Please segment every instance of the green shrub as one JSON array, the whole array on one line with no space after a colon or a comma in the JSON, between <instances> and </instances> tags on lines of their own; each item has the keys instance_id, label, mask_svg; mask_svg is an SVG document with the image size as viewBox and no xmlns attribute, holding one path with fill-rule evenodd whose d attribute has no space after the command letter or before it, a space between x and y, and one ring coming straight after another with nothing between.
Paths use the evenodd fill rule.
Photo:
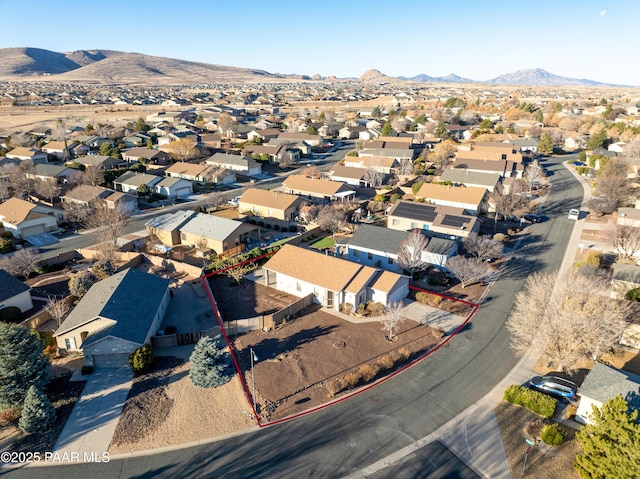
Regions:
<instances>
[{"instance_id":1,"label":"green shrub","mask_svg":"<svg viewBox=\"0 0 640 479\"><path fill-rule=\"evenodd\" d=\"M544 443L553 446L561 446L564 440L565 432L557 423L552 423L544 426L541 432L541 438Z\"/></svg>"},{"instance_id":2,"label":"green shrub","mask_svg":"<svg viewBox=\"0 0 640 479\"><path fill-rule=\"evenodd\" d=\"M595 266L597 268L601 267L601 255L596 251L589 251L586 256L584 262L585 265Z\"/></svg>"},{"instance_id":3,"label":"green shrub","mask_svg":"<svg viewBox=\"0 0 640 479\"><path fill-rule=\"evenodd\" d=\"M141 374L149 370L153 364L154 358L153 348L150 344L146 344L136 350L129 355L128 361L131 368L133 372L137 375Z\"/></svg>"},{"instance_id":4,"label":"green shrub","mask_svg":"<svg viewBox=\"0 0 640 479\"><path fill-rule=\"evenodd\" d=\"M551 397L541 393L519 385L510 385L504 392L503 397L505 401L522 406L541 416L549 418L554 415L557 405L557 400Z\"/></svg>"},{"instance_id":5,"label":"green shrub","mask_svg":"<svg viewBox=\"0 0 640 479\"><path fill-rule=\"evenodd\" d=\"M1 240L0 238L0 254L3 254L11 252L15 250L13 243L11 239L6 239L2 238Z\"/></svg>"},{"instance_id":6,"label":"green shrub","mask_svg":"<svg viewBox=\"0 0 640 479\"><path fill-rule=\"evenodd\" d=\"M29 389L25 398L21 416L18 425L19 429L28 434L47 431L54 420L56 412L45 392L32 385Z\"/></svg>"},{"instance_id":7,"label":"green shrub","mask_svg":"<svg viewBox=\"0 0 640 479\"><path fill-rule=\"evenodd\" d=\"M13 237L11 231L9 231L5 230L5 232L4 230L0 236L4 239L12 239Z\"/></svg>"},{"instance_id":8,"label":"green shrub","mask_svg":"<svg viewBox=\"0 0 640 479\"><path fill-rule=\"evenodd\" d=\"M581 167L577 167L576 170L577 173L582 176L583 175L587 175L590 171L590 167L583 166Z\"/></svg>"},{"instance_id":9,"label":"green shrub","mask_svg":"<svg viewBox=\"0 0 640 479\"><path fill-rule=\"evenodd\" d=\"M635 288L626 292L625 297L625 299L630 300L628 301L640 302L640 288Z\"/></svg>"},{"instance_id":10,"label":"green shrub","mask_svg":"<svg viewBox=\"0 0 640 479\"><path fill-rule=\"evenodd\" d=\"M500 242L505 242L507 238L505 237L507 236L502 233L496 233L493 237L494 240Z\"/></svg>"},{"instance_id":11,"label":"green shrub","mask_svg":"<svg viewBox=\"0 0 640 479\"><path fill-rule=\"evenodd\" d=\"M13 306L8 306L0 310L0 321L7 323L20 323L22 320L22 314L21 310L17 307Z\"/></svg>"}]
</instances>

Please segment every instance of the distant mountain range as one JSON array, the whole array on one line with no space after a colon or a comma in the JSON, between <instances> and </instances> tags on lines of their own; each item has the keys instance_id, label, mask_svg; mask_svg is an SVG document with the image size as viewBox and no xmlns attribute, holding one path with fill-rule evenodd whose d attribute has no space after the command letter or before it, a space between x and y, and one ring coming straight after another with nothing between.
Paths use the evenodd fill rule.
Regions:
<instances>
[{"instance_id":1,"label":"distant mountain range","mask_svg":"<svg viewBox=\"0 0 640 479\"><path fill-rule=\"evenodd\" d=\"M59 82L68 82L128 84L136 83L143 84L228 83L315 80L317 76L273 74L263 70L219 65L109 50L82 50L64 53L29 47L0 49L0 80L43 80ZM478 81L451 74L444 77L433 77L423 74L412 77L390 77L377 70L368 70L358 80L370 83L410 81L424 83L502 84L510 85L553 86L625 86L598 82L593 80L568 78L552 74L542 69L530 69L502 75L488 81ZM328 78L332 81L340 81L332 77Z\"/></svg>"}]
</instances>

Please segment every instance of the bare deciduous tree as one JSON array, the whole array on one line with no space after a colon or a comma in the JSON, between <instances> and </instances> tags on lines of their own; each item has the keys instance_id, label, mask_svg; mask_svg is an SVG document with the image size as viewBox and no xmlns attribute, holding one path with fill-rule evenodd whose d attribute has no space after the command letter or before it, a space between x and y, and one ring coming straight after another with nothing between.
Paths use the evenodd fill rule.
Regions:
<instances>
[{"instance_id":1,"label":"bare deciduous tree","mask_svg":"<svg viewBox=\"0 0 640 479\"><path fill-rule=\"evenodd\" d=\"M523 195L523 181L514 181L511 186L507 194L502 194L495 189L491 195L491 198L495 205L495 209L497 214L505 218L511 215L520 213L525 210L529 203L527 197Z\"/></svg>"},{"instance_id":2,"label":"bare deciduous tree","mask_svg":"<svg viewBox=\"0 0 640 479\"><path fill-rule=\"evenodd\" d=\"M225 196L219 192L213 192L207 196L207 200L206 201L207 207L211 209L216 210L222 205L226 202Z\"/></svg>"},{"instance_id":3,"label":"bare deciduous tree","mask_svg":"<svg viewBox=\"0 0 640 479\"><path fill-rule=\"evenodd\" d=\"M615 198L610 198L606 196L591 197L588 202L588 207L592 210L599 216L606 214L610 214L616 210L618 206L618 200Z\"/></svg>"},{"instance_id":4,"label":"bare deciduous tree","mask_svg":"<svg viewBox=\"0 0 640 479\"><path fill-rule=\"evenodd\" d=\"M397 261L398 265L412 274L412 277L417 272L426 269L429 265L423 259L423 252L428 245L428 240L418 229L410 232L405 240L401 243Z\"/></svg>"},{"instance_id":5,"label":"bare deciduous tree","mask_svg":"<svg viewBox=\"0 0 640 479\"><path fill-rule=\"evenodd\" d=\"M373 168L367 168L364 174L364 181L368 184L373 188L377 188L380 187L384 178L384 174L378 171Z\"/></svg>"},{"instance_id":6,"label":"bare deciduous tree","mask_svg":"<svg viewBox=\"0 0 640 479\"><path fill-rule=\"evenodd\" d=\"M54 297L50 297L50 301L49 305L47 309L52 319L54 319L58 328L66 314L70 309L70 303L63 298L59 299Z\"/></svg>"},{"instance_id":7,"label":"bare deciduous tree","mask_svg":"<svg viewBox=\"0 0 640 479\"><path fill-rule=\"evenodd\" d=\"M435 146L433 152L429 156L429 160L433 162L437 169L443 169L447 166L449 162L455 155L457 151L457 146L452 140L447 140Z\"/></svg>"},{"instance_id":8,"label":"bare deciduous tree","mask_svg":"<svg viewBox=\"0 0 640 479\"><path fill-rule=\"evenodd\" d=\"M233 127L235 124L235 122L228 113L222 113L219 117L217 123L218 131L221 135L226 138L231 138L233 135Z\"/></svg>"},{"instance_id":9,"label":"bare deciduous tree","mask_svg":"<svg viewBox=\"0 0 640 479\"><path fill-rule=\"evenodd\" d=\"M309 224L314 222L317 218L319 210L318 206L314 204L306 204L299 207L299 212L300 216L305 223Z\"/></svg>"},{"instance_id":10,"label":"bare deciduous tree","mask_svg":"<svg viewBox=\"0 0 640 479\"><path fill-rule=\"evenodd\" d=\"M629 258L635 255L640 249L640 228L635 226L624 224L618 224L612 221L608 225L607 235L611 245L613 246L618 254L622 258Z\"/></svg>"},{"instance_id":11,"label":"bare deciduous tree","mask_svg":"<svg viewBox=\"0 0 640 479\"><path fill-rule=\"evenodd\" d=\"M301 174L307 177L312 178L318 179L322 177L322 175L319 169L314 165L310 166L308 166L301 170Z\"/></svg>"},{"instance_id":12,"label":"bare deciduous tree","mask_svg":"<svg viewBox=\"0 0 640 479\"><path fill-rule=\"evenodd\" d=\"M469 285L482 281L488 278L492 272L491 268L481 260L477 258L467 258L458 255L448 259L445 267L460 281L462 289Z\"/></svg>"},{"instance_id":13,"label":"bare deciduous tree","mask_svg":"<svg viewBox=\"0 0 640 479\"><path fill-rule=\"evenodd\" d=\"M11 197L11 188L9 179L7 178L0 177L0 202L2 202Z\"/></svg>"},{"instance_id":14,"label":"bare deciduous tree","mask_svg":"<svg viewBox=\"0 0 640 479\"><path fill-rule=\"evenodd\" d=\"M46 200L53 203L53 198L57 196L60 192L60 187L56 184L50 181L42 180L36 180L34 185L34 189L37 195Z\"/></svg>"},{"instance_id":15,"label":"bare deciduous tree","mask_svg":"<svg viewBox=\"0 0 640 479\"><path fill-rule=\"evenodd\" d=\"M398 175L401 175L408 176L413 174L414 168L413 160L407 158L403 158L398 161Z\"/></svg>"},{"instance_id":16,"label":"bare deciduous tree","mask_svg":"<svg viewBox=\"0 0 640 479\"><path fill-rule=\"evenodd\" d=\"M73 202L63 202L62 205L65 212L65 215L68 221L78 223L84 224L91 211L89 207Z\"/></svg>"},{"instance_id":17,"label":"bare deciduous tree","mask_svg":"<svg viewBox=\"0 0 640 479\"><path fill-rule=\"evenodd\" d=\"M99 186L104 183L104 175L103 171L92 165L88 165L85 169L80 176L80 183L82 184L94 186Z\"/></svg>"},{"instance_id":18,"label":"bare deciduous tree","mask_svg":"<svg viewBox=\"0 0 640 479\"><path fill-rule=\"evenodd\" d=\"M523 179L526 184L529 188L530 194L533 189L533 187L542 183L545 178L545 174L543 169L538 162L534 162L526 167L524 174Z\"/></svg>"},{"instance_id":19,"label":"bare deciduous tree","mask_svg":"<svg viewBox=\"0 0 640 479\"><path fill-rule=\"evenodd\" d=\"M385 308L384 316L383 314L381 321L383 324L383 330L386 331L389 341L393 340L393 333L398 329L400 325L405 319L401 312L402 307L402 303L398 302Z\"/></svg>"},{"instance_id":20,"label":"bare deciduous tree","mask_svg":"<svg viewBox=\"0 0 640 479\"><path fill-rule=\"evenodd\" d=\"M10 178L11 185L15 196L20 197L25 196L30 194L33 188L34 180L26 175L31 174L35 171L33 163L29 159L21 162L11 169Z\"/></svg>"},{"instance_id":21,"label":"bare deciduous tree","mask_svg":"<svg viewBox=\"0 0 640 479\"><path fill-rule=\"evenodd\" d=\"M596 190L598 195L616 199L618 205L625 201L629 197L630 189L630 184L627 175L629 164L626 159L618 158L612 158L601 170L597 183Z\"/></svg>"},{"instance_id":22,"label":"bare deciduous tree","mask_svg":"<svg viewBox=\"0 0 640 479\"><path fill-rule=\"evenodd\" d=\"M182 162L190 160L196 158L200 155L200 151L195 141L187 138L184 138L173 142L168 146L171 156L175 159Z\"/></svg>"},{"instance_id":23,"label":"bare deciduous tree","mask_svg":"<svg viewBox=\"0 0 640 479\"><path fill-rule=\"evenodd\" d=\"M578 273L573 269L561 275L535 273L527 279L524 290L516 295L513 311L506 325L511 333L511 347L521 355L528 353L543 355L549 364L562 371L569 371L578 360L588 355L593 359L598 357L608 350L625 327L629 312L628 302L613 300L608 297L608 285Z\"/></svg>"},{"instance_id":24,"label":"bare deciduous tree","mask_svg":"<svg viewBox=\"0 0 640 479\"><path fill-rule=\"evenodd\" d=\"M288 150L281 155L278 165L281 169L285 169L291 166L295 163L295 159L293 154L294 153Z\"/></svg>"},{"instance_id":25,"label":"bare deciduous tree","mask_svg":"<svg viewBox=\"0 0 640 479\"><path fill-rule=\"evenodd\" d=\"M39 263L39 255L30 248L24 248L19 250L9 257L6 257L0 261L0 268L15 276L20 276L26 279L33 272L37 270Z\"/></svg>"},{"instance_id":26,"label":"bare deciduous tree","mask_svg":"<svg viewBox=\"0 0 640 479\"><path fill-rule=\"evenodd\" d=\"M88 228L95 228L99 229L99 237L101 241L116 244L118 238L123 232L129 221L129 216L124 212L117 208L110 208L103 202L97 202L92 208L91 214L88 215L86 221Z\"/></svg>"},{"instance_id":27,"label":"bare deciduous tree","mask_svg":"<svg viewBox=\"0 0 640 479\"><path fill-rule=\"evenodd\" d=\"M474 232L471 232L467 238L463 238L462 242L467 252L478 258L492 258L490 259L500 258L503 254L504 248L503 244L491 238L481 236Z\"/></svg>"},{"instance_id":28,"label":"bare deciduous tree","mask_svg":"<svg viewBox=\"0 0 640 479\"><path fill-rule=\"evenodd\" d=\"M333 204L329 204L324 206L319 210L317 218L318 223L321 228L332 233L332 237L340 229L345 221L345 214Z\"/></svg>"}]
</instances>

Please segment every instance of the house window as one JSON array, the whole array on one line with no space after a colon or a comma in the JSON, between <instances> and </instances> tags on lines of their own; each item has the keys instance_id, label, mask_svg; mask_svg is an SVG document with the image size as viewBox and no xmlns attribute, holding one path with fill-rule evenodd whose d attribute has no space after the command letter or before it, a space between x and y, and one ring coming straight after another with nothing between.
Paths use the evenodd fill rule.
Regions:
<instances>
[{"instance_id":1,"label":"house window","mask_svg":"<svg viewBox=\"0 0 640 479\"><path fill-rule=\"evenodd\" d=\"M428 224L424 224L423 226L423 230L428 231L430 229L430 225Z\"/></svg>"},{"instance_id":2,"label":"house window","mask_svg":"<svg viewBox=\"0 0 640 479\"><path fill-rule=\"evenodd\" d=\"M391 265L395 262L394 261L392 257L388 257L387 260L388 260L388 264Z\"/></svg>"},{"instance_id":3,"label":"house window","mask_svg":"<svg viewBox=\"0 0 640 479\"><path fill-rule=\"evenodd\" d=\"M271 214L271 210L269 209L267 209L267 215L270 216Z\"/></svg>"},{"instance_id":4,"label":"house window","mask_svg":"<svg viewBox=\"0 0 640 479\"><path fill-rule=\"evenodd\" d=\"M366 292L362 291L358 296L358 300L357 301L358 305L363 304L365 303L366 299Z\"/></svg>"},{"instance_id":5,"label":"house window","mask_svg":"<svg viewBox=\"0 0 640 479\"><path fill-rule=\"evenodd\" d=\"M359 250L355 249L353 251L353 256L355 257L359 257Z\"/></svg>"},{"instance_id":6,"label":"house window","mask_svg":"<svg viewBox=\"0 0 640 479\"><path fill-rule=\"evenodd\" d=\"M367 255L368 259L368 260L372 260L373 258L373 254L370 252L369 251Z\"/></svg>"},{"instance_id":7,"label":"house window","mask_svg":"<svg viewBox=\"0 0 640 479\"><path fill-rule=\"evenodd\" d=\"M297 291L301 291L302 287L301 289L301 284L298 282L296 282L296 289Z\"/></svg>"},{"instance_id":8,"label":"house window","mask_svg":"<svg viewBox=\"0 0 640 479\"><path fill-rule=\"evenodd\" d=\"M506 160L507 159L507 155L506 154L502 154L501 157L502 160Z\"/></svg>"},{"instance_id":9,"label":"house window","mask_svg":"<svg viewBox=\"0 0 640 479\"><path fill-rule=\"evenodd\" d=\"M67 350L70 350L75 349L75 339L73 338L66 338L65 341L65 346Z\"/></svg>"},{"instance_id":10,"label":"house window","mask_svg":"<svg viewBox=\"0 0 640 479\"><path fill-rule=\"evenodd\" d=\"M399 220L394 218L392 220L392 224L393 226L397 226L399 224Z\"/></svg>"},{"instance_id":11,"label":"house window","mask_svg":"<svg viewBox=\"0 0 640 479\"><path fill-rule=\"evenodd\" d=\"M182 240L186 240L187 239L187 235L185 233L181 233L181 238Z\"/></svg>"},{"instance_id":12,"label":"house window","mask_svg":"<svg viewBox=\"0 0 640 479\"><path fill-rule=\"evenodd\" d=\"M419 228L418 227L418 223L416 222L411 222L411 229Z\"/></svg>"}]
</instances>

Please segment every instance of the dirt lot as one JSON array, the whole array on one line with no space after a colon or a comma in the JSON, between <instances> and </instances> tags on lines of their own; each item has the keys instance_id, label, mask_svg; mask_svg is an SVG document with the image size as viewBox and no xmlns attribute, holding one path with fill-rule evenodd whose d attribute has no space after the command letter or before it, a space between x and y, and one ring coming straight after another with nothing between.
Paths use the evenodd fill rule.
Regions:
<instances>
[{"instance_id":1,"label":"dirt lot","mask_svg":"<svg viewBox=\"0 0 640 479\"><path fill-rule=\"evenodd\" d=\"M349 392L344 379L349 373L367 365L375 364L388 354L391 360L388 368L381 368L376 377L384 375L387 369L395 368L435 346L439 339L432 328L407 320L402 323L393 342L387 339L379 321L355 324L321 310L315 305L306 309L290 322L275 331L265 332L257 330L242 335L234 341L234 350L248 386L252 390L249 347L253 349L259 359L254 365L256 400L262 422L292 415L325 403L336 394ZM365 384L362 379L358 384Z\"/></svg>"},{"instance_id":2,"label":"dirt lot","mask_svg":"<svg viewBox=\"0 0 640 479\"><path fill-rule=\"evenodd\" d=\"M194 386L188 378L189 365L182 360L174 357L157 357L155 365L152 371L135 379L112 440L109 451L113 454L143 450L185 443L210 438L255 426L255 419L242 389L240 381L237 375L228 383L215 389L205 389Z\"/></svg>"}]
</instances>

